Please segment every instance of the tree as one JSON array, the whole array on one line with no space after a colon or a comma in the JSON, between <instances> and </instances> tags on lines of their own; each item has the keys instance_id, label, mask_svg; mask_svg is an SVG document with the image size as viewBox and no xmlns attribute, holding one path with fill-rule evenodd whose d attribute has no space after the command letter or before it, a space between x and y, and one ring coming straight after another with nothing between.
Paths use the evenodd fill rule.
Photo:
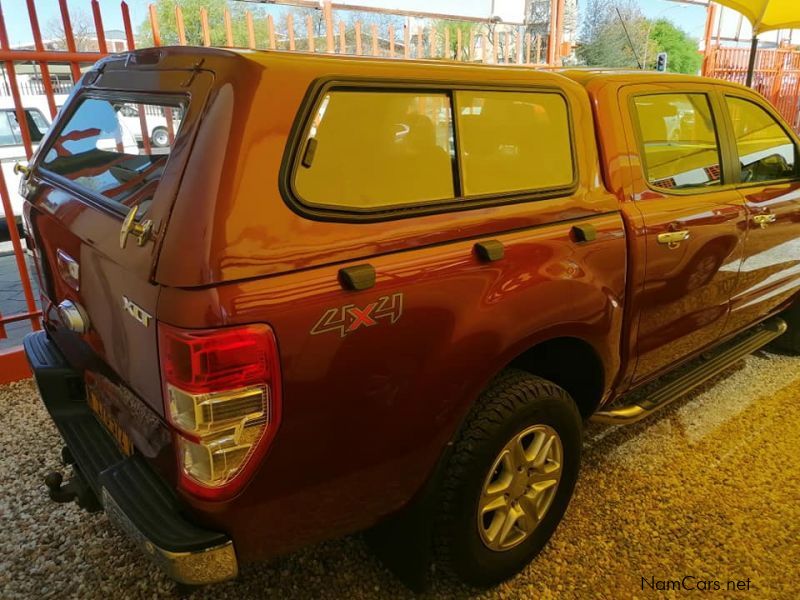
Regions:
<instances>
[{"instance_id":1,"label":"tree","mask_svg":"<svg viewBox=\"0 0 800 600\"><path fill-rule=\"evenodd\" d=\"M97 51L97 37L95 31L94 23L86 13L79 10L71 11L70 21L75 47L78 52L93 51ZM49 39L47 44L51 49L65 51L68 49L67 42L62 19L59 17L55 17L48 21L45 31Z\"/></svg>"},{"instance_id":2,"label":"tree","mask_svg":"<svg viewBox=\"0 0 800 600\"><path fill-rule=\"evenodd\" d=\"M225 0L157 0L155 4L160 36L162 45L178 45L179 41L177 26L176 7L181 6L186 40L188 45L203 45L204 41L200 12L203 7L207 10L211 46L225 46L227 42L224 17L224 12L227 7L231 14L233 46L247 46L248 42L247 28L244 15L245 11L239 4L231 5ZM140 25L138 32L139 43L143 45L151 45L153 41L152 31L149 18ZM254 21L262 19L260 13Z\"/></svg>"},{"instance_id":3,"label":"tree","mask_svg":"<svg viewBox=\"0 0 800 600\"><path fill-rule=\"evenodd\" d=\"M666 19L659 19L652 24L650 38L657 47L657 52L666 52L668 57L667 66L667 71L691 74L697 74L701 68L702 58L698 50L698 42ZM655 55L652 62L655 63Z\"/></svg>"},{"instance_id":4,"label":"tree","mask_svg":"<svg viewBox=\"0 0 800 600\"><path fill-rule=\"evenodd\" d=\"M478 28L475 22L444 19L434 21L431 25L435 30L438 38L444 44L445 35L447 32L449 39L449 48L445 50L445 56L450 59L454 58L457 60L470 60L474 49L469 47L470 33L476 34ZM461 48L462 56L457 56L458 46L458 34L459 30L461 34Z\"/></svg>"},{"instance_id":5,"label":"tree","mask_svg":"<svg viewBox=\"0 0 800 600\"><path fill-rule=\"evenodd\" d=\"M638 7L630 1L590 0L587 7L588 14L582 30L581 43L577 52L579 58L588 66L608 67L617 68L621 67L638 68L642 56L654 57L656 52L656 44L648 38L649 24Z\"/></svg>"}]
</instances>

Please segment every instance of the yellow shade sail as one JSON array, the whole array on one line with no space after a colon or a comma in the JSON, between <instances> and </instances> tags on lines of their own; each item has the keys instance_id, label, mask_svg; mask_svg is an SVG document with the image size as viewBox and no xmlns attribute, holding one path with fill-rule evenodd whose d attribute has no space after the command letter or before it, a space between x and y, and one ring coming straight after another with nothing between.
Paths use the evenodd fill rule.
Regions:
<instances>
[{"instance_id":1,"label":"yellow shade sail","mask_svg":"<svg viewBox=\"0 0 800 600\"><path fill-rule=\"evenodd\" d=\"M729 7L743 14L752 23L754 36L769 30L800 28L800 0L716 0L718 4Z\"/></svg>"}]
</instances>

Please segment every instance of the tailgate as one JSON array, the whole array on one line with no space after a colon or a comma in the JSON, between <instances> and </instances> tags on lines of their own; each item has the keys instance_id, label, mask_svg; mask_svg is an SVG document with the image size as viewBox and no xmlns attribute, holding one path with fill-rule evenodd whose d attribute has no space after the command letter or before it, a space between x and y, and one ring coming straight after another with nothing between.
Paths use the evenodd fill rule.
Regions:
<instances>
[{"instance_id":1,"label":"tailgate","mask_svg":"<svg viewBox=\"0 0 800 600\"><path fill-rule=\"evenodd\" d=\"M166 225L214 75L196 68L160 67L164 54L145 51L102 63L86 75L66 105L34 159L28 183L26 214L34 240L36 261L40 277L45 326L73 367L93 371L129 387L158 413L163 414L155 319L159 288L152 278Z\"/></svg>"}]
</instances>

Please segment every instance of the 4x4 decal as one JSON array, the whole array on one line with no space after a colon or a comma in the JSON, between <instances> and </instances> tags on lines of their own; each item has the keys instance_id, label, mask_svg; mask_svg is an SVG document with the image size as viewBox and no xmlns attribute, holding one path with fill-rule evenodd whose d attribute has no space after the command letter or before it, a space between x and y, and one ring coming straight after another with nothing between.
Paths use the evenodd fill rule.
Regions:
<instances>
[{"instance_id":1,"label":"4x4 decal","mask_svg":"<svg viewBox=\"0 0 800 600\"><path fill-rule=\"evenodd\" d=\"M353 304L349 304L342 307L327 309L311 330L311 335L335 331L342 337L362 327L370 327L378 324L378 320L388 320L390 324L396 323L402 315L403 305L403 293L397 293L390 296L383 296L361 308Z\"/></svg>"}]
</instances>

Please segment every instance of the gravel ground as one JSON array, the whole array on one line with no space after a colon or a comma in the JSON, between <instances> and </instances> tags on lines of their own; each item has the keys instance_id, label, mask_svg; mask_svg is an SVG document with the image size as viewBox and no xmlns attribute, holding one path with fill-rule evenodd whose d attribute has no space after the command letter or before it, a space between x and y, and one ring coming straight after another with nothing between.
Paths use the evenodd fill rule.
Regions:
<instances>
[{"instance_id":1,"label":"gravel ground","mask_svg":"<svg viewBox=\"0 0 800 600\"><path fill-rule=\"evenodd\" d=\"M439 580L425 597L528 598L627 598L642 597L799 598L800 590L800 359L761 352L745 359L728 373L640 424L626 427L588 426L583 470L571 506L553 540L537 560L519 576L491 591L479 593ZM60 440L38 399L33 383L26 381L0 388L0 509L0 523L5 533L0 541L0 598L135 598L180 597L180 592L111 527L104 514L88 515L73 505L56 505L45 498L43 476L59 467ZM268 563L243 567L239 580L195 591L191 598L413 598L370 554L359 535L319 545ZM642 579L678 580L687 575L722 583L719 592L657 592L643 587ZM728 580L750 580L750 591L727 592Z\"/></svg>"}]
</instances>

